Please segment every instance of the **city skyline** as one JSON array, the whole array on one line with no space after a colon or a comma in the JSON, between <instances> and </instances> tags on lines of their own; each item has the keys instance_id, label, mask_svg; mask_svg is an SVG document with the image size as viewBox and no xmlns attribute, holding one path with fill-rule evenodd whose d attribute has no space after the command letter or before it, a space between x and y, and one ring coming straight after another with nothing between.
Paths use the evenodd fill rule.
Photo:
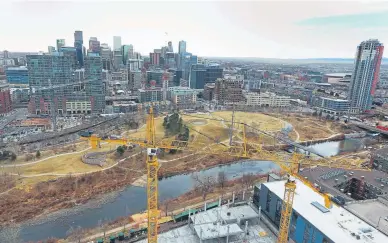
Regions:
<instances>
[{"instance_id":1,"label":"city skyline","mask_svg":"<svg viewBox=\"0 0 388 243\"><path fill-rule=\"evenodd\" d=\"M167 41L172 41L173 49L177 52L179 40L187 41L187 50L202 56L225 57L298 58L353 58L355 48L361 41L375 37L384 44L388 39L388 31L385 31L388 21L385 9L388 10L388 4L380 2L365 3L361 2L349 2L331 3L314 1L314 2L202 2L197 3L187 2L119 2L113 3L85 1L78 1L71 4L67 2L0 3L0 7L4 10L5 17L20 16L12 25L5 25L0 38L0 48L11 51L47 51L47 46L56 46L56 39L66 39L66 46L73 46L75 29L83 31L84 47L89 37L97 37L101 43L107 43L113 49L113 36L121 36L122 45L133 45L135 51L145 55L162 46L167 46ZM55 11L45 12L36 13L45 8L55 9ZM70 11L73 17L67 16ZM24 40L28 35L28 41Z\"/></svg>"}]
</instances>

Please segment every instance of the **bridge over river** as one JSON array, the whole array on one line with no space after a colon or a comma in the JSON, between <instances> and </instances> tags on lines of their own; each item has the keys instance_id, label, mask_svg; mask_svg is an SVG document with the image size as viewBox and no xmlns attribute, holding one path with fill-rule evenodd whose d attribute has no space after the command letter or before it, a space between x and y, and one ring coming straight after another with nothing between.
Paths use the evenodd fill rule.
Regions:
<instances>
[{"instance_id":1,"label":"bridge over river","mask_svg":"<svg viewBox=\"0 0 388 243\"><path fill-rule=\"evenodd\" d=\"M377 127L370 126L360 122L350 121L350 123L355 125L361 128L369 131L378 133L388 136L388 131L381 130L376 128Z\"/></svg>"}]
</instances>

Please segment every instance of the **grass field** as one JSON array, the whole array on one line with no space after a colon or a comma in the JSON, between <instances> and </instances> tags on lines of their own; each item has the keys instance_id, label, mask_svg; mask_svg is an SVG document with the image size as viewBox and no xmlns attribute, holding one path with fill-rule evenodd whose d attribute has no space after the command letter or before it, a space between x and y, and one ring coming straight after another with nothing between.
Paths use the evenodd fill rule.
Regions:
<instances>
[{"instance_id":1,"label":"grass field","mask_svg":"<svg viewBox=\"0 0 388 243\"><path fill-rule=\"evenodd\" d=\"M84 154L92 150L89 150L81 153L72 154L68 155L58 155L57 157L48 159L44 161L38 163L25 166L5 168L1 169L4 171L13 173L17 174L28 175L44 174L49 173L58 174L79 173L86 172L102 170L99 166L89 165L82 162L81 157ZM115 145L106 144L102 144L101 146L102 147L92 151L99 152L108 151L115 148ZM107 156L107 162L104 167L110 166L114 161Z\"/></svg>"},{"instance_id":2,"label":"grass field","mask_svg":"<svg viewBox=\"0 0 388 243\"><path fill-rule=\"evenodd\" d=\"M223 111L209 114L203 114L183 115L183 120L186 125L191 128L190 135L190 141L193 146L200 148L204 148L208 145L215 144L215 141L222 142L228 140L229 129L228 128L228 123L212 119L220 119L231 120L232 112ZM81 173L101 170L101 167L86 164L82 162L81 157L84 153L91 152L92 150L78 153L61 155L60 154L53 158L48 159L38 163L19 167L3 168L2 171L29 176L40 174L58 174ZM275 118L257 113L251 113L235 112L235 121L246 123L267 131L275 131L282 128L283 122ZM159 117L155 119L156 135L157 140L166 139L163 126L163 117ZM139 130L128 133L128 137L139 138L145 138L146 132L146 126L142 126ZM24 178L22 181L28 184L55 178L51 176L41 176L30 178ZM90 146L87 140L79 143L70 151L64 151L60 150L60 153L77 151L81 151ZM27 162L33 162L51 156L55 156L55 151L42 151L39 159L32 160ZM102 143L102 147L94 151L106 151L115 149L116 145ZM114 164L114 158L108 157L106 167ZM236 126L234 134L239 136L241 127ZM17 163L26 163L23 156L19 157ZM172 157L167 156L163 159L173 159L173 154Z\"/></svg>"},{"instance_id":3,"label":"grass field","mask_svg":"<svg viewBox=\"0 0 388 243\"><path fill-rule=\"evenodd\" d=\"M212 138L210 139L192 130L190 131L190 135L194 135L193 141L200 143L214 142L214 140L222 141L227 139L228 137L230 123L210 119L223 119L227 121L232 120L232 111L220 111L209 114L203 114L183 115L183 119L186 125ZM262 130L269 131L279 131L285 124L279 119L259 113L235 112L235 122L242 122L250 125ZM164 138L163 117L159 117L155 119L156 137L159 140ZM144 126L136 132L129 133L129 137L140 138L145 138L146 134L146 127ZM236 124L235 129L240 130L243 128Z\"/></svg>"},{"instance_id":4,"label":"grass field","mask_svg":"<svg viewBox=\"0 0 388 243\"><path fill-rule=\"evenodd\" d=\"M236 110L235 115L235 121L238 122L245 123L254 127L261 130L268 131L278 131L282 129L284 127L285 123L277 118L273 117L260 113L238 112ZM232 120L232 112L230 111L218 111L220 112L215 112L214 111L213 116L221 118L230 121ZM230 122L229 123L225 122L226 126L230 126Z\"/></svg>"}]
</instances>

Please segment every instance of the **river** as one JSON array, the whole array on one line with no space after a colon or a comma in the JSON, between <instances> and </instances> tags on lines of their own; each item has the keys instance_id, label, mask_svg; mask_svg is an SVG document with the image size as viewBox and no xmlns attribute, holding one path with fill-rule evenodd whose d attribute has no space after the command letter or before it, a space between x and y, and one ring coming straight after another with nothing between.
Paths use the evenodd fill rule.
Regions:
<instances>
[{"instance_id":1,"label":"river","mask_svg":"<svg viewBox=\"0 0 388 243\"><path fill-rule=\"evenodd\" d=\"M128 186L123 191L114 193L110 195L110 200L101 204L93 200L84 205L73 207L75 208L61 210L51 215L44 220L41 219L33 220L22 225L20 229L20 238L24 241L36 241L46 239L50 237L61 238L66 237L66 232L72 227L76 227L80 226L84 228L96 227L99 221L110 221L115 219L124 215L129 215L141 212L145 210L146 202L146 192L145 188L132 186ZM241 177L245 173L265 174L270 170L279 168L274 163L267 161L242 161L229 165L224 165L197 172L203 175L208 175L217 176L219 171L224 171L228 179ZM183 174L160 180L159 185L159 196L161 201L179 196L191 190L194 183L191 178L191 174ZM310 146L314 150L322 155L329 156L335 155L341 152L354 151L360 148L362 144L358 139L348 139L343 141L327 142Z\"/></svg>"}]
</instances>

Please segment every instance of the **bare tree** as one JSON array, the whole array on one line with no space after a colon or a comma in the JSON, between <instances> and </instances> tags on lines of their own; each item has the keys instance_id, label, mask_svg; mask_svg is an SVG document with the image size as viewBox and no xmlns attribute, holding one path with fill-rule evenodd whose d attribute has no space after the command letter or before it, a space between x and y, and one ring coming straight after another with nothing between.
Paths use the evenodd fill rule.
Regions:
<instances>
[{"instance_id":1,"label":"bare tree","mask_svg":"<svg viewBox=\"0 0 388 243\"><path fill-rule=\"evenodd\" d=\"M105 240L106 236L107 225L105 223L104 224L102 220L99 220L98 223L98 225L101 230L102 232L103 230L103 237Z\"/></svg>"},{"instance_id":2,"label":"bare tree","mask_svg":"<svg viewBox=\"0 0 388 243\"><path fill-rule=\"evenodd\" d=\"M165 213L165 217L167 217L170 204L171 204L171 200L167 199L168 200L163 201L161 205L161 207Z\"/></svg>"},{"instance_id":3,"label":"bare tree","mask_svg":"<svg viewBox=\"0 0 388 243\"><path fill-rule=\"evenodd\" d=\"M249 188L253 187L253 185L255 181L255 177L253 173L249 173L247 174L243 174L242 179L242 183L245 188L245 189L249 189Z\"/></svg>"},{"instance_id":4,"label":"bare tree","mask_svg":"<svg viewBox=\"0 0 388 243\"><path fill-rule=\"evenodd\" d=\"M72 241L75 241L79 243L81 242L84 232L84 231L81 226L74 228L71 226L69 230L66 233L68 239Z\"/></svg>"},{"instance_id":5,"label":"bare tree","mask_svg":"<svg viewBox=\"0 0 388 243\"><path fill-rule=\"evenodd\" d=\"M196 190L201 193L204 202L206 199L207 195L213 191L216 183L213 177L211 176L203 176L201 179L198 174L198 173L192 175L192 178L195 182L195 190Z\"/></svg>"},{"instance_id":6,"label":"bare tree","mask_svg":"<svg viewBox=\"0 0 388 243\"><path fill-rule=\"evenodd\" d=\"M224 188L226 184L227 180L226 175L224 171L220 171L218 174L217 179L217 184L218 186L221 190L221 197L223 197L224 192Z\"/></svg>"}]
</instances>

